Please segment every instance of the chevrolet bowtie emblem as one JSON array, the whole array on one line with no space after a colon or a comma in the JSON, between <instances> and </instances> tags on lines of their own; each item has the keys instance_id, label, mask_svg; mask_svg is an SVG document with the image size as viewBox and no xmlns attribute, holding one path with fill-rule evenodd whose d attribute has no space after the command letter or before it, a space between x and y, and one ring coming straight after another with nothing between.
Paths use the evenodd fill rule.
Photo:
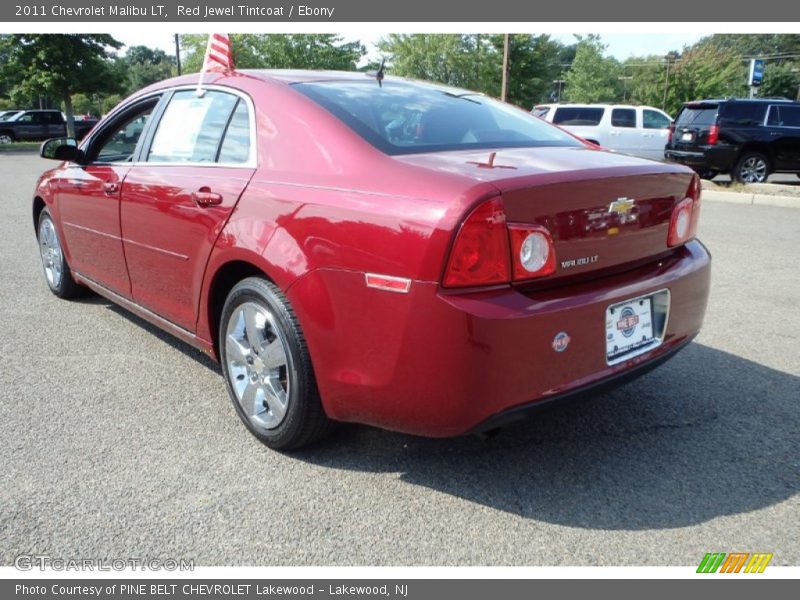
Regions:
<instances>
[{"instance_id":1,"label":"chevrolet bowtie emblem","mask_svg":"<svg viewBox=\"0 0 800 600\"><path fill-rule=\"evenodd\" d=\"M611 202L608 208L608 213L615 213L619 215L626 215L631 212L635 204L634 200L629 198L623 197Z\"/></svg>"}]
</instances>

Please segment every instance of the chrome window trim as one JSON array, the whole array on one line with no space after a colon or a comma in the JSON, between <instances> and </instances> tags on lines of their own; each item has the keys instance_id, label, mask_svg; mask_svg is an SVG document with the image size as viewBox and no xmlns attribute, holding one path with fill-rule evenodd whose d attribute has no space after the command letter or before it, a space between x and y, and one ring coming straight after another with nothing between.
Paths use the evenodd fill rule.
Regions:
<instances>
[{"instance_id":1,"label":"chrome window trim","mask_svg":"<svg viewBox=\"0 0 800 600\"><path fill-rule=\"evenodd\" d=\"M92 165L120 165L160 167L174 167L178 166L191 167L230 168L253 169L258 167L255 110L252 98L243 91L227 86L216 84L204 85L202 89L208 91L215 91L232 94L245 101L248 110L250 137L248 161L244 162L229 163L194 161L166 162L135 161L127 162L93 162ZM156 90L136 97L125 103L118 106L106 117L111 119L117 113L124 110L131 105L151 97L177 92L197 89L197 85L182 85ZM91 141L88 137L82 141L81 146ZM154 135L159 131L156 127Z\"/></svg>"}]
</instances>

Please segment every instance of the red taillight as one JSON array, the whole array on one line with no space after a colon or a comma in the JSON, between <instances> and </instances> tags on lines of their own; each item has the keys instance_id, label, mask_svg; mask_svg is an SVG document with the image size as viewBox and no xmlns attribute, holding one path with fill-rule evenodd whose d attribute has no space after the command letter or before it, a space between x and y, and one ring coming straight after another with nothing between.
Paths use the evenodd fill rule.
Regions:
<instances>
[{"instance_id":1,"label":"red taillight","mask_svg":"<svg viewBox=\"0 0 800 600\"><path fill-rule=\"evenodd\" d=\"M469 215L460 228L453 245L443 281L444 287L462 287L506 283L510 280L510 258L505 216L501 198L494 198L481 204Z\"/></svg>"},{"instance_id":2,"label":"red taillight","mask_svg":"<svg viewBox=\"0 0 800 600\"><path fill-rule=\"evenodd\" d=\"M712 125L709 130L707 140L708 145L714 145L718 142L719 138L719 125Z\"/></svg>"},{"instance_id":3,"label":"red taillight","mask_svg":"<svg viewBox=\"0 0 800 600\"><path fill-rule=\"evenodd\" d=\"M700 179L695 175L692 179L692 181L687 192L687 197L677 204L673 210L670 221L668 237L668 246L672 247L685 243L696 236L700 211L700 204L701 188Z\"/></svg>"},{"instance_id":4,"label":"red taillight","mask_svg":"<svg viewBox=\"0 0 800 600\"><path fill-rule=\"evenodd\" d=\"M674 123L670 123L668 130L668 134L667 143L672 142L674 133L675 131L675 125Z\"/></svg>"},{"instance_id":5,"label":"red taillight","mask_svg":"<svg viewBox=\"0 0 800 600\"><path fill-rule=\"evenodd\" d=\"M537 225L515 224L507 225L502 200L498 197L482 203L470 213L458 231L452 248L443 280L444 287L465 287L500 284L526 280L551 274L555 271L556 259L552 237L547 229Z\"/></svg>"},{"instance_id":6,"label":"red taillight","mask_svg":"<svg viewBox=\"0 0 800 600\"><path fill-rule=\"evenodd\" d=\"M508 226L511 244L513 277L514 281L536 278L551 274L555 271L555 252L552 237L546 228L534 225L514 224Z\"/></svg>"}]
</instances>

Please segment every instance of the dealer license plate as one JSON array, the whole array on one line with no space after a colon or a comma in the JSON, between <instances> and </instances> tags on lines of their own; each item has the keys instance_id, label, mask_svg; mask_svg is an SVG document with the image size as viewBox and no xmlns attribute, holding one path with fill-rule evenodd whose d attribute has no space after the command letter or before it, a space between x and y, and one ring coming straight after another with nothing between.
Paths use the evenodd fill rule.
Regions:
<instances>
[{"instance_id":1,"label":"dealer license plate","mask_svg":"<svg viewBox=\"0 0 800 600\"><path fill-rule=\"evenodd\" d=\"M607 362L612 363L616 360L657 345L659 341L654 334L653 302L651 297L647 296L619 303L608 307L606 311L606 346Z\"/></svg>"},{"instance_id":2,"label":"dealer license plate","mask_svg":"<svg viewBox=\"0 0 800 600\"><path fill-rule=\"evenodd\" d=\"M693 141L694 135L693 133L689 132L684 132L681 136L681 141L688 142L689 142Z\"/></svg>"}]
</instances>

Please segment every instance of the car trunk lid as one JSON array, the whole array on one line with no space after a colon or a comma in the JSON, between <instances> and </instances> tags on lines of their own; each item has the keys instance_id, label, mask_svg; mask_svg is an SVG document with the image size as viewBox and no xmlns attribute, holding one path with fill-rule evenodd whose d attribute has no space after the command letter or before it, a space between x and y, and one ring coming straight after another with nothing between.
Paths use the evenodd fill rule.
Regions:
<instances>
[{"instance_id":1,"label":"car trunk lid","mask_svg":"<svg viewBox=\"0 0 800 600\"><path fill-rule=\"evenodd\" d=\"M557 260L556 272L540 280L547 283L576 275L591 273L599 276L606 272L626 269L668 254L667 237L673 209L687 194L694 174L680 165L661 163L589 148L566 148L544 147L500 150L495 152L479 151L442 152L395 157L404 162L453 174L465 175L490 183L502 195L507 223L535 224L546 228L552 236Z\"/></svg>"}]
</instances>

